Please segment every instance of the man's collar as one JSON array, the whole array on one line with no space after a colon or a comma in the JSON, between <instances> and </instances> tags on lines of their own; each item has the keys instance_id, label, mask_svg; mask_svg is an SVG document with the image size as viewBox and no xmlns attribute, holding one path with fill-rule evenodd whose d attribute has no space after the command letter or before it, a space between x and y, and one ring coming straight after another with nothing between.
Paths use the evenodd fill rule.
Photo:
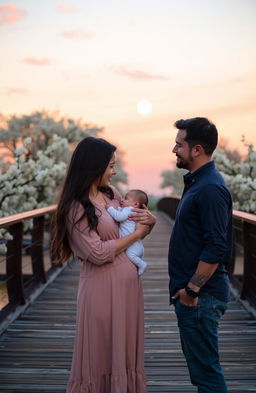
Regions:
<instances>
[{"instance_id":1,"label":"man's collar","mask_svg":"<svg viewBox=\"0 0 256 393\"><path fill-rule=\"evenodd\" d=\"M188 186L192 184L193 183L207 171L210 169L214 169L215 168L215 164L214 161L210 161L199 168L195 171L191 173L192 172L189 172L183 176L185 186Z\"/></svg>"}]
</instances>

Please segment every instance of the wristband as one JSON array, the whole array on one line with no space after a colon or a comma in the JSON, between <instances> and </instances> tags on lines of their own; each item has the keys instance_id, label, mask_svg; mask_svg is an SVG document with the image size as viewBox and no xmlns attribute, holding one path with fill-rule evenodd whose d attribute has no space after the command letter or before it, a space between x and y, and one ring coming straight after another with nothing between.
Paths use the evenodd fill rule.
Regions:
<instances>
[{"instance_id":1,"label":"wristband","mask_svg":"<svg viewBox=\"0 0 256 393\"><path fill-rule=\"evenodd\" d=\"M199 296L199 292L196 292L188 286L186 286L185 290L187 295L192 298L197 298Z\"/></svg>"}]
</instances>

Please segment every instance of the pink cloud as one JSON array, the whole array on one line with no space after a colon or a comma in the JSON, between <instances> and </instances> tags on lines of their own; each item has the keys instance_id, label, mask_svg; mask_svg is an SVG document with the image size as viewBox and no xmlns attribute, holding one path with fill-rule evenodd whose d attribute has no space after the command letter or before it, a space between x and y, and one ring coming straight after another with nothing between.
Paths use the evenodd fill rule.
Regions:
<instances>
[{"instance_id":1,"label":"pink cloud","mask_svg":"<svg viewBox=\"0 0 256 393\"><path fill-rule=\"evenodd\" d=\"M47 58L43 58L39 59L40 58L27 57L29 58L25 58L24 57L23 62L31 65L42 66L48 65L51 64L52 61L51 60Z\"/></svg>"},{"instance_id":2,"label":"pink cloud","mask_svg":"<svg viewBox=\"0 0 256 393\"><path fill-rule=\"evenodd\" d=\"M74 7L64 6L66 5L62 2L57 2L57 8L58 12L65 13L70 13L77 12L78 10L78 8Z\"/></svg>"},{"instance_id":3,"label":"pink cloud","mask_svg":"<svg viewBox=\"0 0 256 393\"><path fill-rule=\"evenodd\" d=\"M140 80L168 80L169 78L163 75L158 74L154 74L148 73L144 71L140 70L128 70L127 68L120 66L121 67L116 67L112 68L113 71L118 74L122 76L125 76L133 79Z\"/></svg>"},{"instance_id":4,"label":"pink cloud","mask_svg":"<svg viewBox=\"0 0 256 393\"><path fill-rule=\"evenodd\" d=\"M5 95L9 96L12 95L25 95L29 93L29 90L25 88L6 88Z\"/></svg>"},{"instance_id":5,"label":"pink cloud","mask_svg":"<svg viewBox=\"0 0 256 393\"><path fill-rule=\"evenodd\" d=\"M18 21L24 17L26 12L26 11L19 7L9 3L3 4L5 5L0 6L0 25L14 23Z\"/></svg>"},{"instance_id":6,"label":"pink cloud","mask_svg":"<svg viewBox=\"0 0 256 393\"><path fill-rule=\"evenodd\" d=\"M88 39L94 38L92 37L95 35L91 34L93 33L87 32L81 29L78 29L76 30L64 32L62 34L63 37L71 40Z\"/></svg>"}]
</instances>

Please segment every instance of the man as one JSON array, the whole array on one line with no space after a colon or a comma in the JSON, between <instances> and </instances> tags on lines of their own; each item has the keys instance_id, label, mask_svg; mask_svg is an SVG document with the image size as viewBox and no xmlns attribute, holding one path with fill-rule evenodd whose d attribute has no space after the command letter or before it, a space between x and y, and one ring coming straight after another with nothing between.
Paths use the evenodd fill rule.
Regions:
<instances>
[{"instance_id":1,"label":"man","mask_svg":"<svg viewBox=\"0 0 256 393\"><path fill-rule=\"evenodd\" d=\"M232 228L232 202L230 194L212 159L212 154L217 145L218 135L216 127L208 119L196 117L191 119L176 121L175 126L178 130L175 146L173 150L177 158L177 167L188 169L188 173L184 177L185 188L177 210L175 223L170 241L169 256L170 298L175 307L183 352L185 356L189 370L192 384L198 387L198 393L227 393L227 388L219 361L218 346L218 324L227 307L229 287L228 275L226 268L231 258Z\"/></svg>"}]
</instances>

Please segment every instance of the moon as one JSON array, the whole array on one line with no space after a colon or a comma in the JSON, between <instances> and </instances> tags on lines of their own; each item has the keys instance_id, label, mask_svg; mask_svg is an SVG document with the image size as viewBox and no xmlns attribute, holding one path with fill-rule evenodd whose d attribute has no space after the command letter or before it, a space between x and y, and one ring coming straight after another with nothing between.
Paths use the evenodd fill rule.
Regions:
<instances>
[{"instance_id":1,"label":"moon","mask_svg":"<svg viewBox=\"0 0 256 393\"><path fill-rule=\"evenodd\" d=\"M150 101L145 99L141 99L138 103L137 105L137 109L138 113L145 116L146 115L150 114L152 110L152 105Z\"/></svg>"}]
</instances>

